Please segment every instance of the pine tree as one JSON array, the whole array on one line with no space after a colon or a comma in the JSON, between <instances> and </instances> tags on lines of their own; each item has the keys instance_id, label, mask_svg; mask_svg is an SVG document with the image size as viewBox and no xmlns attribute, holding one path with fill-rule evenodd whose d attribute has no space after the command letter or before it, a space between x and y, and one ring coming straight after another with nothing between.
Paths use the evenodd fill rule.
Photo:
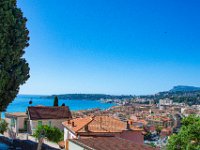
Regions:
<instances>
[{"instance_id":1,"label":"pine tree","mask_svg":"<svg viewBox=\"0 0 200 150\"><path fill-rule=\"evenodd\" d=\"M22 12L18 7L17 9L16 0L0 0L0 112L5 111L8 105L13 101L17 94L18 94L20 85L24 84L27 80L29 77L29 68L28 64L24 58L23 59L23 54L25 53L24 49L29 46L29 38L28 36L29 32L26 26L27 19L24 17Z\"/></svg>"},{"instance_id":2,"label":"pine tree","mask_svg":"<svg viewBox=\"0 0 200 150\"><path fill-rule=\"evenodd\" d=\"M58 106L58 97L56 95L54 98L54 105L52 106Z\"/></svg>"}]
</instances>

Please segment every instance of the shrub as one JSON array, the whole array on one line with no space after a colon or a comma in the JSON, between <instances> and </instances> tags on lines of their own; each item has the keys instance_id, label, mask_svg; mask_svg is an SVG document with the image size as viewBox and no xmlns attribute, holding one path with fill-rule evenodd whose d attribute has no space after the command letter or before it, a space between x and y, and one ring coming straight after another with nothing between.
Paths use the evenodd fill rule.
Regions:
<instances>
[{"instance_id":1,"label":"shrub","mask_svg":"<svg viewBox=\"0 0 200 150\"><path fill-rule=\"evenodd\" d=\"M8 128L8 124L5 120L1 119L3 120L0 120L0 133L3 134L4 134L4 133L7 129Z\"/></svg>"},{"instance_id":2,"label":"shrub","mask_svg":"<svg viewBox=\"0 0 200 150\"><path fill-rule=\"evenodd\" d=\"M57 127L53 127L46 125L41 125L40 127L39 125L35 131L34 135L33 136L39 139L39 138L44 137L48 139L49 141L56 142L56 143L62 140L63 138L63 134Z\"/></svg>"}]
</instances>

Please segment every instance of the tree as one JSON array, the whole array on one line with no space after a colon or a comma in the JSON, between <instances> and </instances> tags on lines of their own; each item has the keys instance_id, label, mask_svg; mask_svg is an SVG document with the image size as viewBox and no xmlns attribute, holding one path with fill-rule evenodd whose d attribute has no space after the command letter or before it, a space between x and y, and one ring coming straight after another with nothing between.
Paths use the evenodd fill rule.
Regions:
<instances>
[{"instance_id":1,"label":"tree","mask_svg":"<svg viewBox=\"0 0 200 150\"><path fill-rule=\"evenodd\" d=\"M32 105L32 100L30 100L29 103L29 105Z\"/></svg>"},{"instance_id":2,"label":"tree","mask_svg":"<svg viewBox=\"0 0 200 150\"><path fill-rule=\"evenodd\" d=\"M5 134L3 133L7 130L8 126L8 123L3 119L1 120L0 121L0 133L3 134Z\"/></svg>"},{"instance_id":3,"label":"tree","mask_svg":"<svg viewBox=\"0 0 200 150\"><path fill-rule=\"evenodd\" d=\"M157 134L160 134L162 129L164 128L161 126L156 126L156 130Z\"/></svg>"},{"instance_id":4,"label":"tree","mask_svg":"<svg viewBox=\"0 0 200 150\"><path fill-rule=\"evenodd\" d=\"M42 126L37 126L37 127L33 135L35 137L38 139L38 145L37 150L41 150L42 149L42 145L44 138L46 138L50 141L58 143L59 141L63 141L64 136L63 132L61 132L58 128L49 126L47 125L40 125Z\"/></svg>"},{"instance_id":5,"label":"tree","mask_svg":"<svg viewBox=\"0 0 200 150\"><path fill-rule=\"evenodd\" d=\"M183 119L182 122L182 126L179 133L174 135L170 136L167 146L167 150L199 150L200 148L200 117L198 117L194 115L190 115L190 116Z\"/></svg>"},{"instance_id":6,"label":"tree","mask_svg":"<svg viewBox=\"0 0 200 150\"><path fill-rule=\"evenodd\" d=\"M65 103L64 103L60 106L65 106Z\"/></svg>"},{"instance_id":7,"label":"tree","mask_svg":"<svg viewBox=\"0 0 200 150\"><path fill-rule=\"evenodd\" d=\"M28 64L24 58L23 59L23 54L25 53L24 49L29 46L29 38L28 36L29 32L26 26L27 19L24 17L22 12L18 7L17 9L16 0L0 0L0 112L5 111L7 107L13 100L16 96L18 94L20 85L24 84L27 80L29 77L29 68Z\"/></svg>"},{"instance_id":8,"label":"tree","mask_svg":"<svg viewBox=\"0 0 200 150\"><path fill-rule=\"evenodd\" d=\"M54 98L54 102L53 106L58 106L58 97L56 95Z\"/></svg>"},{"instance_id":9,"label":"tree","mask_svg":"<svg viewBox=\"0 0 200 150\"><path fill-rule=\"evenodd\" d=\"M44 137L48 139L49 141L56 142L56 143L62 140L63 140L63 135L61 131L57 127L53 127L46 125L40 125L42 126L37 126L36 131L35 129L34 137L38 138L38 140L41 136L41 132L42 133L42 137Z\"/></svg>"},{"instance_id":10,"label":"tree","mask_svg":"<svg viewBox=\"0 0 200 150\"><path fill-rule=\"evenodd\" d=\"M153 142L148 144L149 145L152 147L156 148L156 146Z\"/></svg>"},{"instance_id":11,"label":"tree","mask_svg":"<svg viewBox=\"0 0 200 150\"><path fill-rule=\"evenodd\" d=\"M151 132L147 131L147 132L144 136L144 140L148 140L151 139L151 134L152 136Z\"/></svg>"}]
</instances>

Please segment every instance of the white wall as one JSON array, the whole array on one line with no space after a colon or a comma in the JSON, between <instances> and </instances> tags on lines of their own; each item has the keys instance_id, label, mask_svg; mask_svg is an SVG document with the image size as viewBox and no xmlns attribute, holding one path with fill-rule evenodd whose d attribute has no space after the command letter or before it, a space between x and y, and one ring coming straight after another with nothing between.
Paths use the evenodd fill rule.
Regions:
<instances>
[{"instance_id":1,"label":"white wall","mask_svg":"<svg viewBox=\"0 0 200 150\"><path fill-rule=\"evenodd\" d=\"M68 145L69 143L68 147L69 145L68 149L69 148L68 150L84 150L84 148L78 145L73 143L74 142L69 141Z\"/></svg>"},{"instance_id":2,"label":"white wall","mask_svg":"<svg viewBox=\"0 0 200 150\"><path fill-rule=\"evenodd\" d=\"M66 128L64 128L64 141L69 140L67 139L72 139L76 138L76 135Z\"/></svg>"},{"instance_id":3,"label":"white wall","mask_svg":"<svg viewBox=\"0 0 200 150\"><path fill-rule=\"evenodd\" d=\"M14 121L15 127L14 125L11 129L11 119L13 118L6 118L6 122L8 123L8 127L14 132L16 133L17 131L17 120L14 118L13 117Z\"/></svg>"},{"instance_id":4,"label":"white wall","mask_svg":"<svg viewBox=\"0 0 200 150\"><path fill-rule=\"evenodd\" d=\"M66 142L68 139L72 139L76 138L76 135L69 130L65 127L64 130L64 136L65 146L66 148Z\"/></svg>"}]
</instances>

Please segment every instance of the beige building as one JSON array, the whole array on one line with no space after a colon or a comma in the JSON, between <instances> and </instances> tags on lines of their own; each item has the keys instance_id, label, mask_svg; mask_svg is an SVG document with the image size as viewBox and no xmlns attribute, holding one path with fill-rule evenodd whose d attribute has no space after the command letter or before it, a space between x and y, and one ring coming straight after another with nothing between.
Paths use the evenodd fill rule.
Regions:
<instances>
[{"instance_id":1,"label":"beige building","mask_svg":"<svg viewBox=\"0 0 200 150\"><path fill-rule=\"evenodd\" d=\"M166 128L171 127L173 127L173 120L171 118L163 116L159 116L155 115L156 116L150 116L146 118L146 121L151 125L157 126L161 126Z\"/></svg>"},{"instance_id":2,"label":"beige building","mask_svg":"<svg viewBox=\"0 0 200 150\"><path fill-rule=\"evenodd\" d=\"M9 124L8 129L9 127L10 131L13 131L16 135L20 132L26 131L27 129L27 114L23 112L15 112L13 113L5 113L5 119L8 124Z\"/></svg>"},{"instance_id":3,"label":"beige building","mask_svg":"<svg viewBox=\"0 0 200 150\"><path fill-rule=\"evenodd\" d=\"M33 134L35 129L40 125L47 125L56 127L60 129L60 130L64 130L64 127L62 126L62 122L68 120L72 118L71 111L70 113L69 107L65 106L50 107L42 106L38 106L34 107L28 107L27 111L28 117L28 133Z\"/></svg>"},{"instance_id":4,"label":"beige building","mask_svg":"<svg viewBox=\"0 0 200 150\"><path fill-rule=\"evenodd\" d=\"M70 111L68 107L64 106L51 107L41 106L36 106L34 107L28 107L27 109L27 113L23 112L7 113L5 114L5 118L9 125L10 132L11 131L16 135L21 132L30 133L28 134L33 134L38 125L47 125L59 128L60 130L64 130L62 123L63 122L67 120L72 119L72 116Z\"/></svg>"}]
</instances>

